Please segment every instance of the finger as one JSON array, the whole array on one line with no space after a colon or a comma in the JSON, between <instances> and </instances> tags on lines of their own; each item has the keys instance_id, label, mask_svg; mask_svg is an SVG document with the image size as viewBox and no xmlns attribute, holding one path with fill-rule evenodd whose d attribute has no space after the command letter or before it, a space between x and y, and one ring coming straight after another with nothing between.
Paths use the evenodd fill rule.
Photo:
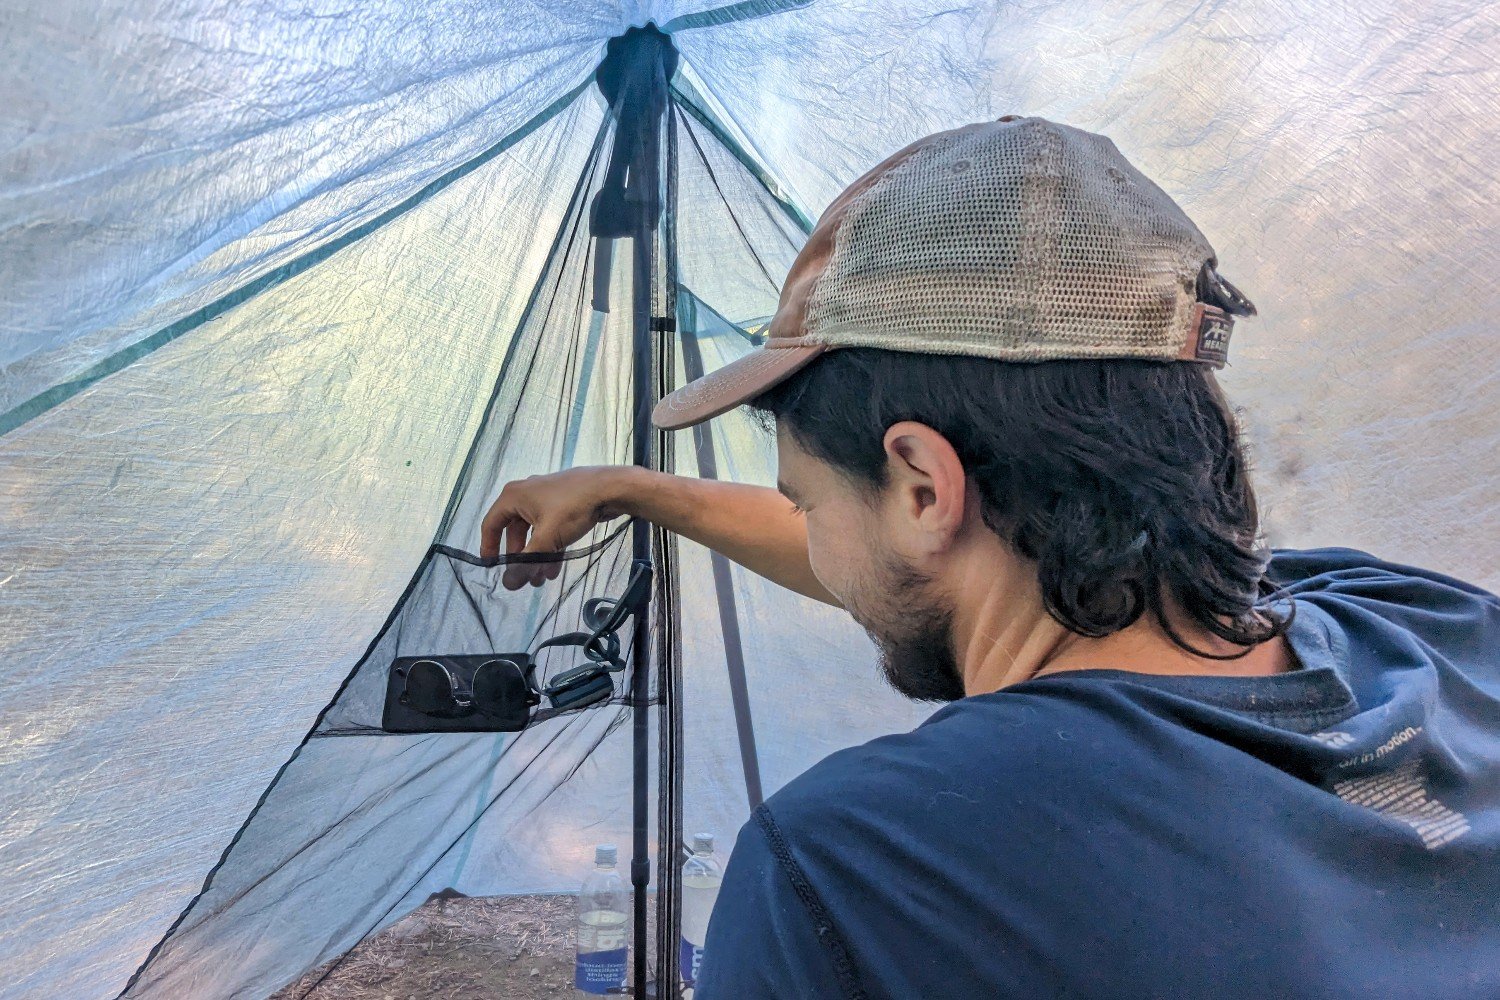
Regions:
<instances>
[{"instance_id":1,"label":"finger","mask_svg":"<svg viewBox=\"0 0 1500 1000\"><path fill-rule=\"evenodd\" d=\"M502 491L502 495L497 498L488 511L482 521L481 532L480 557L485 558L496 558L499 554L502 532L506 524L510 521L514 514Z\"/></svg>"},{"instance_id":2,"label":"finger","mask_svg":"<svg viewBox=\"0 0 1500 1000\"><path fill-rule=\"evenodd\" d=\"M525 550L528 554L539 555L556 553L564 547L554 529L544 529L538 528L533 531L530 541ZM527 581L533 586L540 586L556 576L549 571L557 562L549 561L526 562Z\"/></svg>"},{"instance_id":3,"label":"finger","mask_svg":"<svg viewBox=\"0 0 1500 1000\"><path fill-rule=\"evenodd\" d=\"M497 557L499 553L499 542L500 534L498 528L492 528L487 519L481 526L481 540L479 548L479 556L484 559L489 559Z\"/></svg>"},{"instance_id":4,"label":"finger","mask_svg":"<svg viewBox=\"0 0 1500 1000\"><path fill-rule=\"evenodd\" d=\"M547 580L556 580L561 573L565 564L565 560L560 558L555 561L544 564L543 567L544 573ZM558 551L560 556L562 552L567 547L559 543L554 550Z\"/></svg>"},{"instance_id":5,"label":"finger","mask_svg":"<svg viewBox=\"0 0 1500 1000\"><path fill-rule=\"evenodd\" d=\"M529 567L531 571L530 583L534 586L541 586L557 577L557 568L562 564L558 562L548 561L544 562L531 563Z\"/></svg>"},{"instance_id":6,"label":"finger","mask_svg":"<svg viewBox=\"0 0 1500 1000\"><path fill-rule=\"evenodd\" d=\"M503 527L506 555L513 555L526 549L527 532L530 526L521 516L515 515ZM528 567L523 562L507 565L502 575L502 584L509 590L515 590L524 585L529 576Z\"/></svg>"}]
</instances>

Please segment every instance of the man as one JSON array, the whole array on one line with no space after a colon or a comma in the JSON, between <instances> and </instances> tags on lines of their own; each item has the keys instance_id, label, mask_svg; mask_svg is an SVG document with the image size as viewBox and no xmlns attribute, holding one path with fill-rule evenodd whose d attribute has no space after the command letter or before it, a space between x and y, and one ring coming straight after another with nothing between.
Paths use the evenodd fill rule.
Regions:
<instances>
[{"instance_id":1,"label":"man","mask_svg":"<svg viewBox=\"0 0 1500 1000\"><path fill-rule=\"evenodd\" d=\"M777 429L780 491L683 479L636 469L578 469L506 486L485 525L486 550L559 551L605 518L642 516L688 536L799 592L846 609L876 640L887 680L912 698L949 702L918 729L834 754L773 795L741 830L709 932L697 998L1154 997L1500 997L1500 668L1500 602L1477 587L1347 550L1261 552L1255 501L1234 420L1212 374L1225 360L1232 318L1255 310L1218 272L1215 252L1182 211L1102 137L1034 118L1009 117L925 138L881 163L831 204L788 275L766 347L668 396L654 414L661 427L683 428L747 402ZM506 568L507 587L540 582L557 569L522 563Z\"/></svg>"}]
</instances>

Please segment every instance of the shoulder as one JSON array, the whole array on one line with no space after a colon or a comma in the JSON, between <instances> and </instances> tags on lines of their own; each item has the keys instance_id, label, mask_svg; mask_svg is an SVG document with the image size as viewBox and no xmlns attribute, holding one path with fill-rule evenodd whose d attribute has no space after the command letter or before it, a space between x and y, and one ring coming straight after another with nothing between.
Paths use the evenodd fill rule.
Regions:
<instances>
[{"instance_id":1,"label":"shoulder","mask_svg":"<svg viewBox=\"0 0 1500 1000\"><path fill-rule=\"evenodd\" d=\"M1485 653L1500 643L1500 598L1478 586L1435 571L1386 561L1359 550L1336 548L1275 551L1268 574L1273 583L1297 603L1312 604L1328 614L1350 635L1394 641L1405 635L1452 654Z\"/></svg>"},{"instance_id":2,"label":"shoulder","mask_svg":"<svg viewBox=\"0 0 1500 1000\"><path fill-rule=\"evenodd\" d=\"M1091 782L1092 760L1107 753L1105 746L1125 737L1118 727L1124 718L1142 711L1109 685L1074 685L1055 683L1029 691L1011 690L966 698L943 707L914 731L882 737L832 754L769 797L766 811L794 856L817 868L838 868L850 858L867 864L870 854L886 855L907 838L903 831L924 829L960 841L967 830L991 829L996 816L1032 800L1038 790L1064 781L1084 797L1083 787Z\"/></svg>"},{"instance_id":3,"label":"shoulder","mask_svg":"<svg viewBox=\"0 0 1500 1000\"><path fill-rule=\"evenodd\" d=\"M1060 695L1055 681L1046 691L975 696L946 706L916 730L878 739L828 756L769 798L742 829L730 860L709 937L711 1000L724 996L852 997L865 995L862 984L881 983L889 996L919 996L937 965L996 973L997 955L972 952L975 913L1016 912L1044 895L1033 885L1038 873L1051 873L1096 823L1087 818L1108 792L1120 749L1129 743L1118 713L1102 712L1085 698Z\"/></svg>"},{"instance_id":4,"label":"shoulder","mask_svg":"<svg viewBox=\"0 0 1500 1000\"><path fill-rule=\"evenodd\" d=\"M881 981L884 958L867 954L870 941L896 941L912 935L901 931L902 892L933 885L956 848L953 831L981 832L988 824L976 816L956 820L965 809L987 814L997 798L994 780L1015 771L993 765L994 736L983 732L981 716L994 720L994 709L965 701L944 708L913 732L884 737L835 753L790 782L758 808L739 833L710 926L700 994L708 1000L724 997L862 997L867 975Z\"/></svg>"},{"instance_id":5,"label":"shoulder","mask_svg":"<svg viewBox=\"0 0 1500 1000\"><path fill-rule=\"evenodd\" d=\"M1357 549L1328 547L1312 549L1278 549L1273 552L1268 572L1272 583L1293 593L1319 591L1354 595L1425 596L1435 599L1453 599L1500 608L1500 598L1478 586L1436 571L1388 561Z\"/></svg>"},{"instance_id":6,"label":"shoulder","mask_svg":"<svg viewBox=\"0 0 1500 1000\"><path fill-rule=\"evenodd\" d=\"M863 993L845 940L801 866L792 858L774 820L762 804L739 833L709 925L695 996L705 1000L769 997L812 998L862 997Z\"/></svg>"}]
</instances>

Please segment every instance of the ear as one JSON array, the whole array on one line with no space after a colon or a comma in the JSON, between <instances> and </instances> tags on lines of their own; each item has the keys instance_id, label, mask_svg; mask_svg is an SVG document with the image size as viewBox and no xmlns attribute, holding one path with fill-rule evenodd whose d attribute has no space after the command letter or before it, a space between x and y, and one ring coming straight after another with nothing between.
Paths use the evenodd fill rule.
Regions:
<instances>
[{"instance_id":1,"label":"ear","mask_svg":"<svg viewBox=\"0 0 1500 1000\"><path fill-rule=\"evenodd\" d=\"M899 523L912 544L923 554L936 554L950 548L971 512L964 468L953 447L944 436L927 425L912 421L903 421L888 427L884 439L888 478L887 498Z\"/></svg>"}]
</instances>

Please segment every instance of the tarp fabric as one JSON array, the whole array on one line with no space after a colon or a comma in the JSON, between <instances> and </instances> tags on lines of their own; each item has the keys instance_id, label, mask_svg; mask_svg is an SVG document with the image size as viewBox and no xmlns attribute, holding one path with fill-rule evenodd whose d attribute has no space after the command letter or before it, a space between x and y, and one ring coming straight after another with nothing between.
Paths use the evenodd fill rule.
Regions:
<instances>
[{"instance_id":1,"label":"tarp fabric","mask_svg":"<svg viewBox=\"0 0 1500 1000\"><path fill-rule=\"evenodd\" d=\"M512 594L474 557L482 512L506 480L565 467L630 460L629 241L616 241L616 301L594 310L587 215L615 126L591 78L610 38L650 20L671 30L683 61L674 83L676 337L712 369L751 349L809 224L842 186L896 148L934 130L1007 113L1039 114L1106 134L1191 214L1262 315L1239 325L1224 383L1246 414L1271 542L1348 545L1500 585L1500 507L1491 494L1500 454L1500 398L1491 318L1500 313L1500 115L1496 9L1454 0L1336 6L1299 0L1211 6L1168 0L1088 5L908 2L546 3L150 0L121 7L57 0L0 12L0 664L0 998L261 998L339 954L447 885L472 894L571 890L597 841L629 842L629 730L620 700L508 736L394 737L376 731L383 670L393 654L517 649L576 624L585 598L618 594L631 556L622 521L582 539L557 582ZM760 780L768 794L824 754L925 716L878 685L870 643L850 620L679 542L676 555L685 727L685 825L731 839L750 803L731 669L743 662ZM693 475L707 434L720 478L770 484L774 446L742 413L676 440L676 470ZM740 647L728 653L720 582L727 578Z\"/></svg>"}]
</instances>

